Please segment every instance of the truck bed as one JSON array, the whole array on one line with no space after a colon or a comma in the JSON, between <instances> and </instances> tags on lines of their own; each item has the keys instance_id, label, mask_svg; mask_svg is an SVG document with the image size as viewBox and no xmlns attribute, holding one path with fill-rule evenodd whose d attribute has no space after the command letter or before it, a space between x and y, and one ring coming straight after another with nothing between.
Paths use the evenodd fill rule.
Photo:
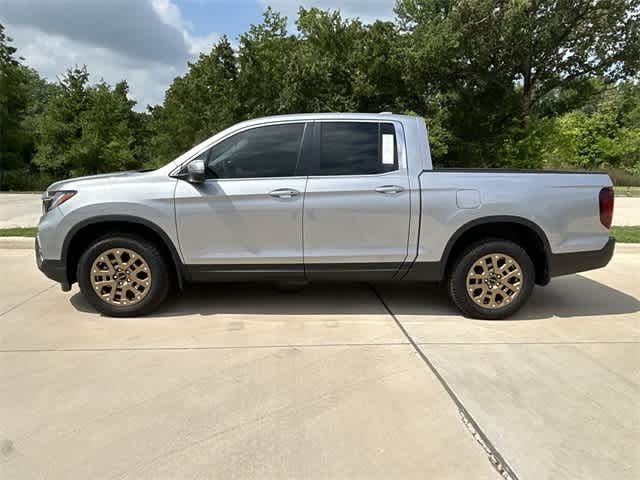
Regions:
<instances>
[{"instance_id":1,"label":"truck bed","mask_svg":"<svg viewBox=\"0 0 640 480\"><path fill-rule=\"evenodd\" d=\"M419 177L419 192L420 214L416 262L435 262L441 260L449 242L467 228L480 222L513 221L532 226L543 236L551 254L594 251L601 250L609 241L609 231L600 222L598 200L600 189L613 185L607 174L600 172L575 172L539 170L467 169L447 169L423 170Z\"/></svg>"}]
</instances>

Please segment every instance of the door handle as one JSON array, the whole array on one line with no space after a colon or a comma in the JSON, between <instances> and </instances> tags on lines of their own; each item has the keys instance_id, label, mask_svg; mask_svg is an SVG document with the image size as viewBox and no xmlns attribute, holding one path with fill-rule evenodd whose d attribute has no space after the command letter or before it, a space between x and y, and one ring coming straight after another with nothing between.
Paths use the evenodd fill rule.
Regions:
<instances>
[{"instance_id":1,"label":"door handle","mask_svg":"<svg viewBox=\"0 0 640 480\"><path fill-rule=\"evenodd\" d=\"M404 191L404 188L400 186L394 185L384 185L386 186L381 186L376 188L375 191L384 194L396 194L401 192Z\"/></svg>"},{"instance_id":2,"label":"door handle","mask_svg":"<svg viewBox=\"0 0 640 480\"><path fill-rule=\"evenodd\" d=\"M285 199L292 198L297 196L301 193L300 192L294 189L284 188L280 188L282 189L277 189L270 192L269 195L276 198L281 198Z\"/></svg>"}]
</instances>

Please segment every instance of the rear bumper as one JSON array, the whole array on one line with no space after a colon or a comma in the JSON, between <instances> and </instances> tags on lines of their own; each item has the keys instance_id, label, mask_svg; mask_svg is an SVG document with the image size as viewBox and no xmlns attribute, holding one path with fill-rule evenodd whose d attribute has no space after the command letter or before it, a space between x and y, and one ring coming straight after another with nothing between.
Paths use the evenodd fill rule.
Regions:
<instances>
[{"instance_id":1,"label":"rear bumper","mask_svg":"<svg viewBox=\"0 0 640 480\"><path fill-rule=\"evenodd\" d=\"M62 290L67 292L71 287L67 273L66 264L61 260L57 260L43 259L38 241L36 237L35 244L35 255L38 268L43 272L45 276L61 284Z\"/></svg>"},{"instance_id":2,"label":"rear bumper","mask_svg":"<svg viewBox=\"0 0 640 480\"><path fill-rule=\"evenodd\" d=\"M549 272L551 277L555 277L585 271L601 268L607 265L613 256L615 247L615 239L611 236L605 246L600 250L559 254L552 254L549 263Z\"/></svg>"}]
</instances>

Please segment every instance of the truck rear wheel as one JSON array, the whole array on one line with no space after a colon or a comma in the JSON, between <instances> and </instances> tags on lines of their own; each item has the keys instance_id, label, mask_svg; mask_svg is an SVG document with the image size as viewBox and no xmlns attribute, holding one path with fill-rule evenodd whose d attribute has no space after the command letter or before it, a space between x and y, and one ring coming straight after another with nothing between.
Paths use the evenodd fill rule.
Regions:
<instances>
[{"instance_id":1,"label":"truck rear wheel","mask_svg":"<svg viewBox=\"0 0 640 480\"><path fill-rule=\"evenodd\" d=\"M535 270L532 260L523 248L509 240L489 239L470 246L455 260L448 281L449 294L455 304L465 315L473 318L494 320L507 318L520 309L529 299L535 283Z\"/></svg>"},{"instance_id":2,"label":"truck rear wheel","mask_svg":"<svg viewBox=\"0 0 640 480\"><path fill-rule=\"evenodd\" d=\"M117 317L132 317L150 313L158 308L168 294L170 281L169 272L163 255L153 243L132 235L119 234L112 237L104 237L93 242L82 255L78 263L77 278L82 293L92 306L105 315Z\"/></svg>"}]
</instances>

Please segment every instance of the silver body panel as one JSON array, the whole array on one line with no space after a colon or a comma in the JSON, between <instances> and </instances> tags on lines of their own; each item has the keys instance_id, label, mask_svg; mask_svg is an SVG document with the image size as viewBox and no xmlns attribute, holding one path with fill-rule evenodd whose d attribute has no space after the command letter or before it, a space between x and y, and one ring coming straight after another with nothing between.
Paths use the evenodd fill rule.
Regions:
<instances>
[{"instance_id":1,"label":"silver body panel","mask_svg":"<svg viewBox=\"0 0 640 480\"><path fill-rule=\"evenodd\" d=\"M108 217L119 216L144 219L158 226L177 247L178 241L175 219L174 192L178 180L168 175L174 166L166 166L152 172L138 173L124 173L77 178L55 183L46 191L65 190L77 190L78 192L72 199L42 216L38 228L38 238L41 250L41 254L44 259L61 259L65 240L75 227L80 224Z\"/></svg>"},{"instance_id":2,"label":"silver body panel","mask_svg":"<svg viewBox=\"0 0 640 480\"><path fill-rule=\"evenodd\" d=\"M547 237L551 251L555 254L599 250L609 241L609 231L600 223L598 195L602 187L612 185L608 175L552 173L492 173L445 171L425 171L420 176L422 205L421 228L417 252L417 261L439 261L448 241L457 230L472 221L488 217L501 216L517 217L531 222L539 227ZM459 208L457 191L470 190L479 193L480 203L476 208Z\"/></svg>"},{"instance_id":3,"label":"silver body panel","mask_svg":"<svg viewBox=\"0 0 640 480\"><path fill-rule=\"evenodd\" d=\"M193 185L184 181L179 181L175 195L176 218L180 241L180 249L185 263L194 265L209 264L303 264L302 226L303 200L307 177L288 177L268 179L239 179L207 180L203 185ZM268 193L280 189L293 189L301 194L290 198L273 197Z\"/></svg>"},{"instance_id":4,"label":"silver body panel","mask_svg":"<svg viewBox=\"0 0 640 480\"><path fill-rule=\"evenodd\" d=\"M309 177L304 204L304 253L305 263L380 263L395 262L399 264L405 260L408 252L407 247L410 213L409 186L407 171L403 169L396 172L380 175ZM381 193L375 190L385 186L399 186L404 190L397 193Z\"/></svg>"},{"instance_id":5,"label":"silver body panel","mask_svg":"<svg viewBox=\"0 0 640 480\"><path fill-rule=\"evenodd\" d=\"M65 241L77 225L110 216L122 216L144 219L164 232L185 265L355 264L382 263L398 264L406 269L415 262L440 261L451 237L470 222L487 217L506 216L524 219L540 227L547 238L551 254L599 250L609 239L608 230L599 223L598 191L612 183L607 175L587 174L517 173L485 171L433 171L424 121L416 117L381 114L304 114L256 119L236 125L208 139L160 169L145 173L127 173L71 179L53 185L47 190L78 190L77 196L42 216L39 227L38 241L43 259L58 260L62 258ZM394 122L399 143L399 170L380 175L285 177L281 178L209 180L203 184L195 185L171 176L211 146L241 131L259 126L281 123L324 121ZM291 198L275 198L268 193L281 188L297 190L300 194ZM403 191L389 193L375 190L387 186L399 186Z\"/></svg>"}]
</instances>

